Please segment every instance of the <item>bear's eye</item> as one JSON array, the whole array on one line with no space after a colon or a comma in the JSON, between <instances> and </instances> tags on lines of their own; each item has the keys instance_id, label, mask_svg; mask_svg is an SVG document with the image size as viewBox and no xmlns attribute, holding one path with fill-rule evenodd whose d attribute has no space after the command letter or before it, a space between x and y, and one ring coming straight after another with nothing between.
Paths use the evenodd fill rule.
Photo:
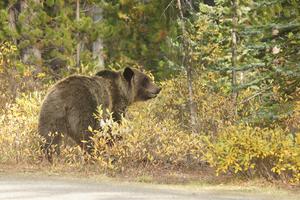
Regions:
<instances>
[{"instance_id":1,"label":"bear's eye","mask_svg":"<svg viewBox=\"0 0 300 200\"><path fill-rule=\"evenodd\" d=\"M142 81L142 86L145 87L148 85L149 81L147 77L145 77Z\"/></svg>"}]
</instances>

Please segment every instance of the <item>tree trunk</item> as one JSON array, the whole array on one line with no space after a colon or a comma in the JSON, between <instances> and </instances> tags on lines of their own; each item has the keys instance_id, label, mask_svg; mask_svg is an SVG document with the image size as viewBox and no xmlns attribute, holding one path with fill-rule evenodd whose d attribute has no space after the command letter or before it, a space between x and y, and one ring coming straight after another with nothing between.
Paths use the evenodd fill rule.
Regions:
<instances>
[{"instance_id":1,"label":"tree trunk","mask_svg":"<svg viewBox=\"0 0 300 200\"><path fill-rule=\"evenodd\" d=\"M22 60L24 63L34 65L38 67L37 69L38 71L42 70L39 68L42 64L42 58L41 51L38 47L38 44L30 44L32 45L28 46L24 49L23 48L22 56ZM20 10L21 12L25 12L28 9L30 9L30 5L29 7L28 4L27 0L21 0L20 3ZM25 26L30 26L31 17L32 18L36 17L35 16L35 13L33 13L29 16L28 14ZM34 4L35 3L39 4L41 2L38 0L34 0Z\"/></svg>"},{"instance_id":2,"label":"tree trunk","mask_svg":"<svg viewBox=\"0 0 300 200\"><path fill-rule=\"evenodd\" d=\"M100 37L99 36L96 40L96 41L93 42L92 47L93 58L96 60L96 66L99 70L104 69L104 65L103 50L103 43ZM102 10L98 5L94 5L92 9L92 16L94 23L100 23L98 22L102 20Z\"/></svg>"},{"instance_id":3,"label":"tree trunk","mask_svg":"<svg viewBox=\"0 0 300 200\"><path fill-rule=\"evenodd\" d=\"M16 18L17 12L15 8L15 5L10 5L9 12L9 20L8 18L9 23L9 27L12 32L16 32ZM14 45L17 45L17 42L15 38L13 38L13 41Z\"/></svg>"},{"instance_id":4,"label":"tree trunk","mask_svg":"<svg viewBox=\"0 0 300 200\"><path fill-rule=\"evenodd\" d=\"M80 33L77 34L77 38L78 42L77 40L76 55L76 67L80 68L80 50L81 46L80 37ZM76 3L76 21L79 21L80 19L80 0L77 0Z\"/></svg>"},{"instance_id":5,"label":"tree trunk","mask_svg":"<svg viewBox=\"0 0 300 200\"><path fill-rule=\"evenodd\" d=\"M232 18L232 46L231 50L232 54L231 60L232 64L232 99L234 118L238 117L237 116L237 99L238 95L237 88L237 71L236 73L237 65L237 28L238 24L237 9L237 0L232 0L233 17Z\"/></svg>"},{"instance_id":6,"label":"tree trunk","mask_svg":"<svg viewBox=\"0 0 300 200\"><path fill-rule=\"evenodd\" d=\"M188 96L189 103L190 119L190 124L192 132L197 133L199 130L199 126L197 116L197 112L196 105L194 101L194 94L193 90L192 69L189 54L190 51L188 42L186 39L186 29L184 23L184 18L182 9L181 2L180 0L177 0L177 4L179 11L181 22L181 26L183 37L182 36L183 44L183 51L184 56L183 60L183 64L185 68L187 76Z\"/></svg>"}]
</instances>

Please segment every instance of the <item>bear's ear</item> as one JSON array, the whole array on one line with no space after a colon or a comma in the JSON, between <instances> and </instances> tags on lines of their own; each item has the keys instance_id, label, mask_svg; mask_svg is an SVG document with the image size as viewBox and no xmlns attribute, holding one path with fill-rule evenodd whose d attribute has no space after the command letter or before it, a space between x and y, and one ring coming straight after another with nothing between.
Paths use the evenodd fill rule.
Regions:
<instances>
[{"instance_id":1,"label":"bear's ear","mask_svg":"<svg viewBox=\"0 0 300 200\"><path fill-rule=\"evenodd\" d=\"M130 83L131 80L134 75L134 71L129 67L126 67L124 70L123 75L126 80Z\"/></svg>"}]
</instances>

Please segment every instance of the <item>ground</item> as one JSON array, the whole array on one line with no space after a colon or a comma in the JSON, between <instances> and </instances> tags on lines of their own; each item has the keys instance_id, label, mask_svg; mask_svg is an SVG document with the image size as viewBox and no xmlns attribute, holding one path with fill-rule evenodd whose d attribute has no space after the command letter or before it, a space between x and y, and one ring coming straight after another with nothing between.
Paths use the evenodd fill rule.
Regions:
<instances>
[{"instance_id":1,"label":"ground","mask_svg":"<svg viewBox=\"0 0 300 200\"><path fill-rule=\"evenodd\" d=\"M116 175L114 178L103 175L98 175L90 173L65 171L62 174L54 169L49 171L42 167L40 170L32 168L18 168L12 169L8 167L0 166L0 200L32 199L37 200L59 199L68 200L84 199L88 200L115 199L142 199L146 200L150 199L163 200L175 199L182 200L186 199L209 200L278 200L284 199L287 200L296 200L300 199L300 194L299 189L295 188L279 187L273 184L269 184L262 181L242 182L227 182L223 184L224 181L214 182L199 179L201 177L187 177L192 175L177 174L173 173L165 176L162 175L156 176L150 174L138 175L134 178L128 174L121 176ZM169 176L170 180L166 180Z\"/></svg>"},{"instance_id":2,"label":"ground","mask_svg":"<svg viewBox=\"0 0 300 200\"><path fill-rule=\"evenodd\" d=\"M59 200L74 200L78 199L93 200L109 199L114 200L125 199L140 199L149 200L156 199L167 200L172 199L185 200L231 200L229 199L236 200L274 200L278 199L293 200L300 199L300 195L299 194L280 191L260 189L255 187L251 188L220 186L211 187L213 186L197 186L162 185L139 183L120 182L112 180L102 179L104 180L96 180L84 178L76 178L52 176L39 176L27 175L23 176L17 175L1 175L0 180L0 199L6 200L9 199L14 200L21 199L25 200L29 199L44 200L48 200L52 199Z\"/></svg>"}]
</instances>

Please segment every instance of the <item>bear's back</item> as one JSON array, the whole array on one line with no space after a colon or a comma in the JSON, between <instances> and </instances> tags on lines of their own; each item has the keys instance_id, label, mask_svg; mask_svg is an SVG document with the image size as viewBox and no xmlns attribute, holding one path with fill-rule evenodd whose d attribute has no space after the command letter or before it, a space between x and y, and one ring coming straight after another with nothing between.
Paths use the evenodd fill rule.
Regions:
<instances>
[{"instance_id":1,"label":"bear's back","mask_svg":"<svg viewBox=\"0 0 300 200\"><path fill-rule=\"evenodd\" d=\"M46 96L42 106L43 113L46 113L46 115L57 115L56 118L65 116L65 110L72 109L76 109L80 112L84 112L86 107L91 107L95 108L100 105L108 109L112 108L111 103L110 94L108 85L108 81L100 77L91 77L76 75L65 78L57 83L51 88Z\"/></svg>"}]
</instances>

